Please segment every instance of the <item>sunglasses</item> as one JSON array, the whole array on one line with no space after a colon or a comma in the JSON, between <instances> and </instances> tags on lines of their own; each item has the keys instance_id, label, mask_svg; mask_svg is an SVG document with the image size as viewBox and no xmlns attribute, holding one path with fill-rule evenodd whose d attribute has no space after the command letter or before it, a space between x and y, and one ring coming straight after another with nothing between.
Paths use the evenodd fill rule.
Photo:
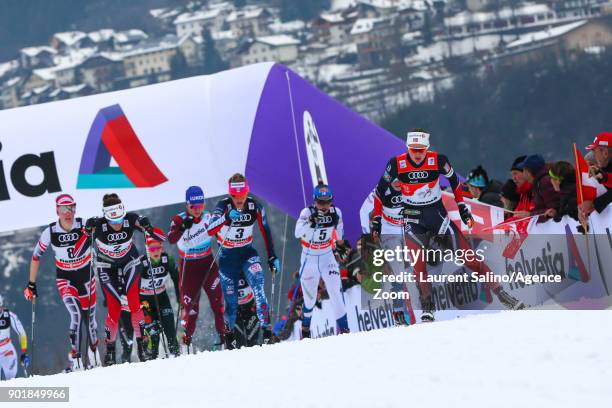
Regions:
<instances>
[{"instance_id":1,"label":"sunglasses","mask_svg":"<svg viewBox=\"0 0 612 408\"><path fill-rule=\"evenodd\" d=\"M316 203L320 205L331 205L332 203L332 201L330 200L315 200Z\"/></svg>"},{"instance_id":2,"label":"sunglasses","mask_svg":"<svg viewBox=\"0 0 612 408\"><path fill-rule=\"evenodd\" d=\"M190 204L189 207L192 210L199 210L204 208L204 204Z\"/></svg>"},{"instance_id":3,"label":"sunglasses","mask_svg":"<svg viewBox=\"0 0 612 408\"><path fill-rule=\"evenodd\" d=\"M161 246L149 246L148 249L149 252L155 252L163 250Z\"/></svg>"},{"instance_id":4,"label":"sunglasses","mask_svg":"<svg viewBox=\"0 0 612 408\"><path fill-rule=\"evenodd\" d=\"M58 210L60 214L65 214L69 212L75 213L75 206L58 206Z\"/></svg>"},{"instance_id":5,"label":"sunglasses","mask_svg":"<svg viewBox=\"0 0 612 408\"><path fill-rule=\"evenodd\" d=\"M417 154L422 153L424 153L428 150L424 148L408 148L409 152Z\"/></svg>"},{"instance_id":6,"label":"sunglasses","mask_svg":"<svg viewBox=\"0 0 612 408\"><path fill-rule=\"evenodd\" d=\"M235 199L241 199L246 198L247 194L243 194L239 195L230 194L231 197Z\"/></svg>"}]
</instances>

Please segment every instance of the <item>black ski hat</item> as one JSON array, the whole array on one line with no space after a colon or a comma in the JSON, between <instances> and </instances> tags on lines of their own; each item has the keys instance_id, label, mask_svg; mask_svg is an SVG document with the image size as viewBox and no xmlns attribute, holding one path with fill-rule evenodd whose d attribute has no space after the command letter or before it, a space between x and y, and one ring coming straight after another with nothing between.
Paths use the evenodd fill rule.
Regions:
<instances>
[{"instance_id":1,"label":"black ski hat","mask_svg":"<svg viewBox=\"0 0 612 408\"><path fill-rule=\"evenodd\" d=\"M505 198L509 200L514 202L518 202L520 200L520 196L517 191L517 187L515 183L512 179L508 179L504 184L501 190L501 191L500 195Z\"/></svg>"},{"instance_id":2,"label":"black ski hat","mask_svg":"<svg viewBox=\"0 0 612 408\"><path fill-rule=\"evenodd\" d=\"M524 155L517 157L512 164L511 171L516 170L522 171L520 170L523 170L518 167L518 165L522 163L527 157L528 156Z\"/></svg>"}]
</instances>

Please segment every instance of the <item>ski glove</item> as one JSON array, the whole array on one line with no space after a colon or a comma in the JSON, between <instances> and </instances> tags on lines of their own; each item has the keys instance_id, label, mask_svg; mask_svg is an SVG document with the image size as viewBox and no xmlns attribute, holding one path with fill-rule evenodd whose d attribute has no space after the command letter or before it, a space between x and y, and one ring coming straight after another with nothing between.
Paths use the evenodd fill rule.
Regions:
<instances>
[{"instance_id":1,"label":"ski glove","mask_svg":"<svg viewBox=\"0 0 612 408\"><path fill-rule=\"evenodd\" d=\"M20 361L23 366L27 369L29 367L30 361L30 357L26 354L28 353L22 353L20 357Z\"/></svg>"},{"instance_id":2,"label":"ski glove","mask_svg":"<svg viewBox=\"0 0 612 408\"><path fill-rule=\"evenodd\" d=\"M238 210L234 209L232 209L229 213L228 215L229 219L233 222L237 221L240 217L240 213Z\"/></svg>"},{"instance_id":3,"label":"ski glove","mask_svg":"<svg viewBox=\"0 0 612 408\"><path fill-rule=\"evenodd\" d=\"M87 233L91 233L92 231L98 223L99 223L100 219L99 217L92 217L88 219L87 220L85 224L85 229Z\"/></svg>"},{"instance_id":4,"label":"ski glove","mask_svg":"<svg viewBox=\"0 0 612 408\"><path fill-rule=\"evenodd\" d=\"M190 216L189 216L182 220L181 228L182 230L186 230L191 228L193 224L193 218Z\"/></svg>"},{"instance_id":5,"label":"ski glove","mask_svg":"<svg viewBox=\"0 0 612 408\"><path fill-rule=\"evenodd\" d=\"M376 234L380 235L381 231L381 216L375 216L374 218L373 216L371 223L371 227L372 233L376 233Z\"/></svg>"},{"instance_id":6,"label":"ski glove","mask_svg":"<svg viewBox=\"0 0 612 408\"><path fill-rule=\"evenodd\" d=\"M317 222L318 216L316 212L313 212L310 216L308 220L309 220L310 226L312 228L316 228L317 226Z\"/></svg>"},{"instance_id":7,"label":"ski glove","mask_svg":"<svg viewBox=\"0 0 612 408\"><path fill-rule=\"evenodd\" d=\"M138 219L138 222L143 229L151 235L153 236L153 227L150 222L150 221L147 216L143 216Z\"/></svg>"},{"instance_id":8,"label":"ski glove","mask_svg":"<svg viewBox=\"0 0 612 408\"><path fill-rule=\"evenodd\" d=\"M270 256L268 260L268 264L270 269L272 272L272 273L276 273L281 271L281 267L279 259L275 256Z\"/></svg>"},{"instance_id":9,"label":"ski glove","mask_svg":"<svg viewBox=\"0 0 612 408\"><path fill-rule=\"evenodd\" d=\"M473 223L473 218L470 211L465 203L458 203L459 212L461 220L465 224L470 228L472 227Z\"/></svg>"},{"instance_id":10,"label":"ski glove","mask_svg":"<svg viewBox=\"0 0 612 408\"><path fill-rule=\"evenodd\" d=\"M24 291L24 297L29 301L30 301L35 297L37 297L36 283L34 282L29 281L28 285L27 286Z\"/></svg>"}]
</instances>

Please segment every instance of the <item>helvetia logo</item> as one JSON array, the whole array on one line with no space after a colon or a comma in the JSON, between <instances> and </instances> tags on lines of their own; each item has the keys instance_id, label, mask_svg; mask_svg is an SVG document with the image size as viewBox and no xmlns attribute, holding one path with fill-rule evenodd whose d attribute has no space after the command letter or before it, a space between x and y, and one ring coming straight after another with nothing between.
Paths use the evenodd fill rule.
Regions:
<instances>
[{"instance_id":1,"label":"helvetia logo","mask_svg":"<svg viewBox=\"0 0 612 408\"><path fill-rule=\"evenodd\" d=\"M138 138L121 107L117 104L100 109L96 116L89 132L81 160L77 184L77 189L153 187L163 183L169 181L153 161ZM110 166L111 156L117 162L118 167Z\"/></svg>"}]
</instances>

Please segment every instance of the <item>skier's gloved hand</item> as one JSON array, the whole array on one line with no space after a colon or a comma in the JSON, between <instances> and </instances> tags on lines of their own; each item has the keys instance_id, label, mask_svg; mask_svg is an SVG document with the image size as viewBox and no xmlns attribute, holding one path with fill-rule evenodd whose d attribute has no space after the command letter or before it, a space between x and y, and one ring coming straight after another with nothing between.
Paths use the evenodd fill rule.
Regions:
<instances>
[{"instance_id":1,"label":"skier's gloved hand","mask_svg":"<svg viewBox=\"0 0 612 408\"><path fill-rule=\"evenodd\" d=\"M87 233L91 233L97 224L99 224L100 220L100 217L92 217L88 219L87 218L85 225L85 229Z\"/></svg>"},{"instance_id":2,"label":"skier's gloved hand","mask_svg":"<svg viewBox=\"0 0 612 408\"><path fill-rule=\"evenodd\" d=\"M316 212L313 212L310 216L308 220L311 228L316 228L318 224L317 225L318 216Z\"/></svg>"},{"instance_id":3,"label":"skier's gloved hand","mask_svg":"<svg viewBox=\"0 0 612 408\"><path fill-rule=\"evenodd\" d=\"M465 203L458 203L459 212L461 220L465 224L470 228L472 227L473 223L473 218L470 211Z\"/></svg>"},{"instance_id":4,"label":"skier's gloved hand","mask_svg":"<svg viewBox=\"0 0 612 408\"><path fill-rule=\"evenodd\" d=\"M328 215L331 216L332 222L332 224L334 227L338 225L339 220L339 216L337 212L335 211L330 211Z\"/></svg>"},{"instance_id":5,"label":"skier's gloved hand","mask_svg":"<svg viewBox=\"0 0 612 408\"><path fill-rule=\"evenodd\" d=\"M181 226L181 228L183 231L189 229L193 226L193 217L189 216L188 216L184 219L183 220Z\"/></svg>"},{"instance_id":6,"label":"skier's gloved hand","mask_svg":"<svg viewBox=\"0 0 612 408\"><path fill-rule=\"evenodd\" d=\"M33 297L37 297L36 283L31 281L29 281L27 286L24 290L24 296L28 301L32 301Z\"/></svg>"},{"instance_id":7,"label":"skier's gloved hand","mask_svg":"<svg viewBox=\"0 0 612 408\"><path fill-rule=\"evenodd\" d=\"M382 223L381 216L376 216L372 218L371 223L371 228L372 234L380 235L381 231L381 225L382 227L381 221Z\"/></svg>"},{"instance_id":8,"label":"skier's gloved hand","mask_svg":"<svg viewBox=\"0 0 612 408\"><path fill-rule=\"evenodd\" d=\"M234 209L232 209L228 214L229 219L233 222L237 221L240 217L240 213L238 210Z\"/></svg>"},{"instance_id":9,"label":"skier's gloved hand","mask_svg":"<svg viewBox=\"0 0 612 408\"><path fill-rule=\"evenodd\" d=\"M150 221L147 216L143 216L138 219L138 221L139 225L147 232L151 235L154 236L153 231L153 227L150 222Z\"/></svg>"},{"instance_id":10,"label":"skier's gloved hand","mask_svg":"<svg viewBox=\"0 0 612 408\"><path fill-rule=\"evenodd\" d=\"M268 263L269 267L272 272L273 273L277 273L281 271L281 269L280 260L275 256L270 256L268 260Z\"/></svg>"},{"instance_id":11,"label":"skier's gloved hand","mask_svg":"<svg viewBox=\"0 0 612 408\"><path fill-rule=\"evenodd\" d=\"M30 362L30 358L27 353L22 353L20 357L20 361L24 368L25 366L26 370L29 366Z\"/></svg>"}]
</instances>

